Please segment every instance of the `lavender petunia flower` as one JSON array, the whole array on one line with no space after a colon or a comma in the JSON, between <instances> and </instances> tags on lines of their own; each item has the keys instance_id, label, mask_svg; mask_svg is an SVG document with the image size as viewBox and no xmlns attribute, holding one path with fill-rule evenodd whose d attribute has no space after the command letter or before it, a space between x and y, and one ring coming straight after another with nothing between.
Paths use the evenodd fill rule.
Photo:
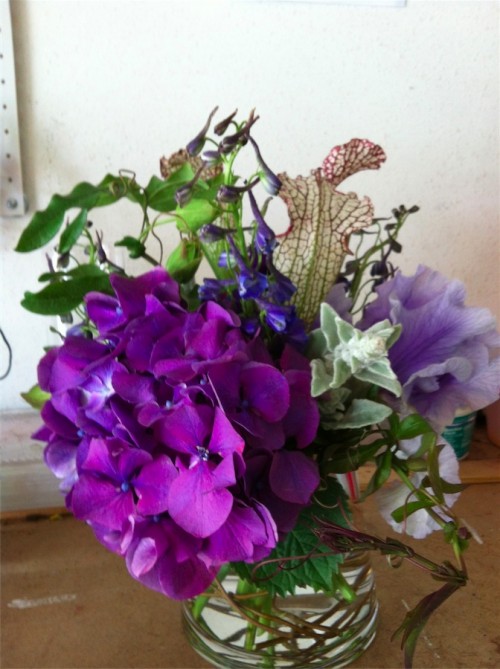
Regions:
<instances>
[{"instance_id":1,"label":"lavender petunia flower","mask_svg":"<svg viewBox=\"0 0 500 669\"><path fill-rule=\"evenodd\" d=\"M488 310L464 306L465 288L459 281L449 281L439 273L420 265L414 276L406 277L400 273L377 288L377 299L366 308L360 327L364 329L386 318L394 324L402 324L402 335L389 351L391 366L403 387L403 397L405 404L415 409L433 425L437 432L452 422L456 411L460 409L477 410L495 401L499 397L500 357L493 358L495 348L500 347L500 337L495 329L495 320Z\"/></svg>"}]
</instances>

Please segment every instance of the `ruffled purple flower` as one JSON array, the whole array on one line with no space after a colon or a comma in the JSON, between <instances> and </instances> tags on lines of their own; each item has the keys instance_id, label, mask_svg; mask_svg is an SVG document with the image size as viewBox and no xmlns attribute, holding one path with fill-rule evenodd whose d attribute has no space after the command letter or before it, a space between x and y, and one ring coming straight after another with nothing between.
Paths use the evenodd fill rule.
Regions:
<instances>
[{"instance_id":1,"label":"ruffled purple flower","mask_svg":"<svg viewBox=\"0 0 500 669\"><path fill-rule=\"evenodd\" d=\"M399 273L376 289L378 298L366 308L360 327L364 329L387 318L394 324L402 324L402 334L389 351L391 366L403 387L403 399L406 405L416 410L431 423L438 433L452 422L456 411L460 409L477 410L492 403L499 397L500 358L494 356L495 348L500 347L500 337L495 328L495 321L489 310L464 306L465 290L463 284L455 280L449 281L438 273L420 265L414 276L406 277Z\"/></svg>"},{"instance_id":2,"label":"ruffled purple flower","mask_svg":"<svg viewBox=\"0 0 500 669\"><path fill-rule=\"evenodd\" d=\"M50 350L39 363L39 385L52 395L42 410L44 425L34 436L46 443L45 462L61 480L68 509L92 527L98 540L110 550L124 557L131 575L149 587L179 599L197 595L210 584L221 565L230 561L253 562L265 558L275 546L279 535L292 525L320 482L316 464L300 451L314 439L319 419L318 408L306 391L310 384L309 362L296 351L286 348L280 361L274 360L256 331L249 340L239 317L216 302L206 301L195 312L188 312L180 302L178 287L160 267L135 279L112 275L115 297L93 292L86 297L87 310L98 332L96 339L70 335L60 347Z\"/></svg>"}]
</instances>

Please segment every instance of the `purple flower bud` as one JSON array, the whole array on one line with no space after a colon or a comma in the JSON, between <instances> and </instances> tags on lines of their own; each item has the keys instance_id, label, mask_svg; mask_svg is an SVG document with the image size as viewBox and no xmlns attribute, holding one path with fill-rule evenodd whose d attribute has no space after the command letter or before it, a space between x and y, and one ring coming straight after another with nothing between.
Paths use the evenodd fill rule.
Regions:
<instances>
[{"instance_id":1,"label":"purple flower bud","mask_svg":"<svg viewBox=\"0 0 500 669\"><path fill-rule=\"evenodd\" d=\"M241 193L237 187L227 185L223 185L218 189L217 196L217 201L225 203L234 203L238 201L241 197Z\"/></svg>"},{"instance_id":2,"label":"purple flower bud","mask_svg":"<svg viewBox=\"0 0 500 669\"><path fill-rule=\"evenodd\" d=\"M223 135L226 131L229 125L237 113L237 108L233 113L218 123L214 128L214 133L219 136Z\"/></svg>"},{"instance_id":3,"label":"purple flower bud","mask_svg":"<svg viewBox=\"0 0 500 669\"><path fill-rule=\"evenodd\" d=\"M250 199L251 206L254 217L257 223L257 229L255 238L255 242L258 250L265 255L271 254L277 244L276 238L274 233L264 220L258 207L254 196L251 190L249 190L248 195Z\"/></svg>"},{"instance_id":4,"label":"purple flower bud","mask_svg":"<svg viewBox=\"0 0 500 669\"><path fill-rule=\"evenodd\" d=\"M250 114L249 118L241 130L230 136L223 138L219 145L219 151L224 154L229 153L235 149L238 144L244 145L248 140L248 134L251 127L259 118L254 116L254 109Z\"/></svg>"},{"instance_id":5,"label":"purple flower bud","mask_svg":"<svg viewBox=\"0 0 500 669\"><path fill-rule=\"evenodd\" d=\"M294 293L296 292L297 288L289 278L277 270L272 263L269 257L268 262L268 269L272 279L270 283L269 292L276 301L278 303L284 303L290 300Z\"/></svg>"},{"instance_id":6,"label":"purple flower bud","mask_svg":"<svg viewBox=\"0 0 500 669\"><path fill-rule=\"evenodd\" d=\"M240 198L242 194L248 191L252 188L258 183L258 178L252 182L244 186L234 186L223 184L219 189L217 195L217 199L221 202L229 203L233 203L237 202Z\"/></svg>"},{"instance_id":7,"label":"purple flower bud","mask_svg":"<svg viewBox=\"0 0 500 669\"><path fill-rule=\"evenodd\" d=\"M236 263L235 255L231 252L224 251L220 253L218 260L218 267L230 268L234 267Z\"/></svg>"},{"instance_id":8,"label":"purple flower bud","mask_svg":"<svg viewBox=\"0 0 500 669\"><path fill-rule=\"evenodd\" d=\"M214 115L218 109L218 107L215 107L210 114L205 125L199 133L187 144L186 149L190 156L195 156L199 154L203 147L205 143L206 139L206 134L209 128L212 119Z\"/></svg>"},{"instance_id":9,"label":"purple flower bud","mask_svg":"<svg viewBox=\"0 0 500 669\"><path fill-rule=\"evenodd\" d=\"M250 336L254 336L257 332L259 328L259 323L258 319L254 318L242 319L242 329L246 334Z\"/></svg>"},{"instance_id":10,"label":"purple flower bud","mask_svg":"<svg viewBox=\"0 0 500 669\"><path fill-rule=\"evenodd\" d=\"M240 272L238 278L238 292L241 298L248 299L254 299L260 297L267 288L268 286L268 281L266 276L259 272L255 272L246 268Z\"/></svg>"},{"instance_id":11,"label":"purple flower bud","mask_svg":"<svg viewBox=\"0 0 500 669\"><path fill-rule=\"evenodd\" d=\"M232 286L234 286L234 281L230 279L211 279L205 278L202 285L198 289L198 295L201 301L211 301L220 302L221 298L226 294L228 289Z\"/></svg>"},{"instance_id":12,"label":"purple flower bud","mask_svg":"<svg viewBox=\"0 0 500 669\"><path fill-rule=\"evenodd\" d=\"M267 166L262 157L258 146L254 139L248 134L248 138L254 148L259 165L262 172L260 175L260 179L266 191L271 195L277 195L282 185L280 180L274 172Z\"/></svg>"},{"instance_id":13,"label":"purple flower bud","mask_svg":"<svg viewBox=\"0 0 500 669\"><path fill-rule=\"evenodd\" d=\"M294 306L284 306L278 305L262 300L256 300L258 306L264 313L264 317L267 324L274 330L281 333L286 331L293 323L296 318Z\"/></svg>"},{"instance_id":14,"label":"purple flower bud","mask_svg":"<svg viewBox=\"0 0 500 669\"><path fill-rule=\"evenodd\" d=\"M198 233L199 240L203 243L211 243L223 240L230 231L230 230L223 228L214 224L206 224L201 227Z\"/></svg>"},{"instance_id":15,"label":"purple flower bud","mask_svg":"<svg viewBox=\"0 0 500 669\"><path fill-rule=\"evenodd\" d=\"M177 190L175 194L175 200L179 207L183 207L191 200L192 196L192 184L190 183L184 185Z\"/></svg>"},{"instance_id":16,"label":"purple flower bud","mask_svg":"<svg viewBox=\"0 0 500 669\"><path fill-rule=\"evenodd\" d=\"M204 168L204 165L200 166L192 179L177 190L174 197L179 207L183 207L191 200L193 192L193 188L197 181L200 175Z\"/></svg>"},{"instance_id":17,"label":"purple flower bud","mask_svg":"<svg viewBox=\"0 0 500 669\"><path fill-rule=\"evenodd\" d=\"M206 166L210 167L219 164L221 160L221 154L216 150L207 150L202 153L201 157L204 162Z\"/></svg>"}]
</instances>

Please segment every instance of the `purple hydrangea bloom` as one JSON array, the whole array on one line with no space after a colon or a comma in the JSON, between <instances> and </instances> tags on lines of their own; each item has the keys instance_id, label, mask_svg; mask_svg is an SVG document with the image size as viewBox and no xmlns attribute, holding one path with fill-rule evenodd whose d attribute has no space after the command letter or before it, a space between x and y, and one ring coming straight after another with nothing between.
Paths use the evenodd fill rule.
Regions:
<instances>
[{"instance_id":1,"label":"purple hydrangea bloom","mask_svg":"<svg viewBox=\"0 0 500 669\"><path fill-rule=\"evenodd\" d=\"M416 410L431 423L438 433L452 421L458 409L477 410L495 401L499 397L500 358L494 356L494 349L500 347L500 337L495 328L495 321L489 310L464 306L465 288L458 280L449 281L439 273L420 265L415 274L409 277L399 274L376 289L377 299L367 306L360 326L363 330L386 318L394 324L402 324L402 334L389 351L391 366L403 387L403 399L406 404Z\"/></svg>"},{"instance_id":2,"label":"purple hydrangea bloom","mask_svg":"<svg viewBox=\"0 0 500 669\"><path fill-rule=\"evenodd\" d=\"M92 293L86 296L87 311L98 332L95 339L69 335L61 346L50 350L40 362L38 370L40 387L51 394L42 411L44 425L35 436L46 443L45 462L61 480L68 509L91 526L98 540L110 550L124 557L131 575L149 587L179 599L199 594L210 584L221 565L229 561L256 561L266 557L310 500L319 480L316 464L299 451L314 439L319 419L317 406L305 391L310 384L309 361L287 346L280 361L273 359L257 332L249 339L238 315L209 300L190 313L181 304L177 285L161 267L135 279L115 275L110 278L116 297Z\"/></svg>"}]
</instances>

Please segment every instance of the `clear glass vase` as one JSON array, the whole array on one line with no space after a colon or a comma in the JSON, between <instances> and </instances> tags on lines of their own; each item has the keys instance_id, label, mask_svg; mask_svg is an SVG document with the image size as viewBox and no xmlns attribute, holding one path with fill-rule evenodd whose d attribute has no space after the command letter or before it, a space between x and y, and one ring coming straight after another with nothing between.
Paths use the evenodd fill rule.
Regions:
<instances>
[{"instance_id":1,"label":"clear glass vase","mask_svg":"<svg viewBox=\"0 0 500 669\"><path fill-rule=\"evenodd\" d=\"M213 593L184 602L183 611L185 632L193 648L205 659L216 667L236 669L259 667L266 669L290 668L299 669L317 669L329 667L344 667L359 657L375 638L378 615L378 605L373 574L368 555L364 553L347 556L340 569L352 592L347 600L340 593L332 594L318 593L304 587L292 596L271 598L264 592L242 593L238 577L232 573L228 574Z\"/></svg>"}]
</instances>

